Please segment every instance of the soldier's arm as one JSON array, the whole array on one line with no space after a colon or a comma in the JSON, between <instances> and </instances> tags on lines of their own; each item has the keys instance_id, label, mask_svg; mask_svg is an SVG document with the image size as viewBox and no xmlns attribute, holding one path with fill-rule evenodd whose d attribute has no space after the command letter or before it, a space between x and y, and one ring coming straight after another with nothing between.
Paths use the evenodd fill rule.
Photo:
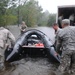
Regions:
<instances>
[{"instance_id":1,"label":"soldier's arm","mask_svg":"<svg viewBox=\"0 0 75 75\"><path fill-rule=\"evenodd\" d=\"M27 29L27 25L25 25L26 27Z\"/></svg>"},{"instance_id":2,"label":"soldier's arm","mask_svg":"<svg viewBox=\"0 0 75 75\"><path fill-rule=\"evenodd\" d=\"M60 49L61 47L62 41L60 37L58 37L56 44L56 50L59 54L60 53Z\"/></svg>"},{"instance_id":3,"label":"soldier's arm","mask_svg":"<svg viewBox=\"0 0 75 75\"><path fill-rule=\"evenodd\" d=\"M20 30L22 31L22 26L20 26Z\"/></svg>"},{"instance_id":4,"label":"soldier's arm","mask_svg":"<svg viewBox=\"0 0 75 75\"><path fill-rule=\"evenodd\" d=\"M8 32L8 37L10 40L12 48L13 47L15 43L15 38L13 34L9 31Z\"/></svg>"}]
</instances>

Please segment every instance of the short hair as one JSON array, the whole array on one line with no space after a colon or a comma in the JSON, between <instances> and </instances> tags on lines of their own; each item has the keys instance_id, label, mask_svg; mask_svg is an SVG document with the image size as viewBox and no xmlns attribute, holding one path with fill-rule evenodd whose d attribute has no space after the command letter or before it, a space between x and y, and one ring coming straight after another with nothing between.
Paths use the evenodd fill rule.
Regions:
<instances>
[{"instance_id":1,"label":"short hair","mask_svg":"<svg viewBox=\"0 0 75 75\"><path fill-rule=\"evenodd\" d=\"M63 19L62 22L62 24L66 25L70 25L70 20L68 19Z\"/></svg>"},{"instance_id":2,"label":"short hair","mask_svg":"<svg viewBox=\"0 0 75 75\"><path fill-rule=\"evenodd\" d=\"M53 26L58 26L58 24L57 23L53 23Z\"/></svg>"}]
</instances>

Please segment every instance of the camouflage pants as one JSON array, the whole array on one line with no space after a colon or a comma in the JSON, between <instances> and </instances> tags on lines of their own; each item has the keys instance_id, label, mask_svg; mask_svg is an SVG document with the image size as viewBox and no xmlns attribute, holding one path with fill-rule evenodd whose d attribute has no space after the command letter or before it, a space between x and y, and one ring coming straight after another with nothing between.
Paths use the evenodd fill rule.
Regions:
<instances>
[{"instance_id":1,"label":"camouflage pants","mask_svg":"<svg viewBox=\"0 0 75 75\"><path fill-rule=\"evenodd\" d=\"M4 67L4 49L1 49L0 47L0 69L1 71Z\"/></svg>"},{"instance_id":2,"label":"camouflage pants","mask_svg":"<svg viewBox=\"0 0 75 75\"><path fill-rule=\"evenodd\" d=\"M72 71L70 70L75 71L75 60L74 62L75 58L75 50L65 50L67 51L63 51L61 57L61 62L59 68L58 66L58 70L62 73L66 71Z\"/></svg>"}]
</instances>

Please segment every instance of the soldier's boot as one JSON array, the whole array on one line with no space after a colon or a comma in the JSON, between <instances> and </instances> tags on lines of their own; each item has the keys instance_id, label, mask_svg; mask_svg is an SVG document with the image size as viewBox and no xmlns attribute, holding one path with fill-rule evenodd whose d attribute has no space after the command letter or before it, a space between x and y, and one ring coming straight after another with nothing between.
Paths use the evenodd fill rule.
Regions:
<instances>
[{"instance_id":1,"label":"soldier's boot","mask_svg":"<svg viewBox=\"0 0 75 75\"><path fill-rule=\"evenodd\" d=\"M0 62L0 72L5 70L5 68L4 63Z\"/></svg>"},{"instance_id":2,"label":"soldier's boot","mask_svg":"<svg viewBox=\"0 0 75 75\"><path fill-rule=\"evenodd\" d=\"M4 71L5 70L4 61L4 57L0 55L0 71Z\"/></svg>"},{"instance_id":3,"label":"soldier's boot","mask_svg":"<svg viewBox=\"0 0 75 75\"><path fill-rule=\"evenodd\" d=\"M7 70L11 68L11 66L9 62L4 62L5 70Z\"/></svg>"},{"instance_id":4,"label":"soldier's boot","mask_svg":"<svg viewBox=\"0 0 75 75\"><path fill-rule=\"evenodd\" d=\"M12 65L8 62L4 62L5 68L5 70L14 70L15 68L16 67Z\"/></svg>"}]
</instances>

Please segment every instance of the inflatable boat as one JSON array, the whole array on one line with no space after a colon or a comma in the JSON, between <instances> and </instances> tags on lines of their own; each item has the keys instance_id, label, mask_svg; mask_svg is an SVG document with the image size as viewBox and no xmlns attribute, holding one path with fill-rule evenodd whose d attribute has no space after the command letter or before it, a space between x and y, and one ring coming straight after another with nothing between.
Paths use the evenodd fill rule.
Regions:
<instances>
[{"instance_id":1,"label":"inflatable boat","mask_svg":"<svg viewBox=\"0 0 75 75\"><path fill-rule=\"evenodd\" d=\"M42 56L47 57L50 61L59 62L60 64L60 57L55 50L54 47L51 42L50 38L45 34L39 30L35 29L32 29L25 31L25 33L20 36L17 40L13 48L7 48L5 51L5 60L10 62L14 61L19 60L28 56L29 57L37 57Z\"/></svg>"}]
</instances>

